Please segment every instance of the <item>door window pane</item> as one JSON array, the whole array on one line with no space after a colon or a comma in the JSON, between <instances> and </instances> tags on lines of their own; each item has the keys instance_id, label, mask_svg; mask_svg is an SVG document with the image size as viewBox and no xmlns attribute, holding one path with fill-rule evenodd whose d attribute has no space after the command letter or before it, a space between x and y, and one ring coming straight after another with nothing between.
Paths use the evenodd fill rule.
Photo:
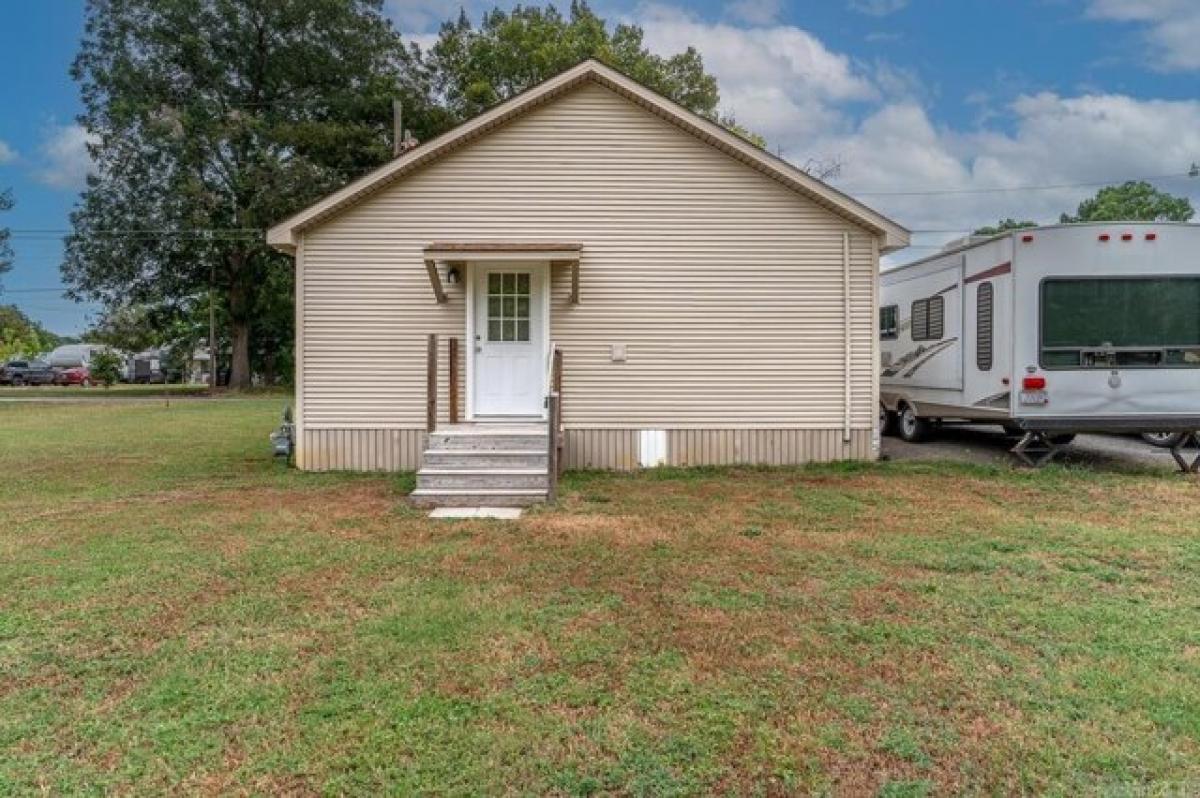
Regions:
<instances>
[{"instance_id":1,"label":"door window pane","mask_svg":"<svg viewBox=\"0 0 1200 798\"><path fill-rule=\"evenodd\" d=\"M506 342L526 342L530 340L530 295L531 281L529 272L491 272L488 278L488 300L487 304L488 322L488 340Z\"/></svg>"}]
</instances>

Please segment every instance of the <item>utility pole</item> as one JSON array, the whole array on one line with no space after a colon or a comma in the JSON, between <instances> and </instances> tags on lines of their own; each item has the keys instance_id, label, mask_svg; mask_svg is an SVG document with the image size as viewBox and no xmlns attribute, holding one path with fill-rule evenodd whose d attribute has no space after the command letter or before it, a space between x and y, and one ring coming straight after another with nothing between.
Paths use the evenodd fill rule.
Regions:
<instances>
[{"instance_id":1,"label":"utility pole","mask_svg":"<svg viewBox=\"0 0 1200 798\"><path fill-rule=\"evenodd\" d=\"M392 102L393 116L393 157L396 157L416 147L418 143L410 131L403 128L403 116L402 101L394 98Z\"/></svg>"},{"instance_id":2,"label":"utility pole","mask_svg":"<svg viewBox=\"0 0 1200 798\"><path fill-rule=\"evenodd\" d=\"M405 145L402 118L402 102L398 99L393 99L392 103L393 115L393 157L398 156L404 151Z\"/></svg>"}]
</instances>

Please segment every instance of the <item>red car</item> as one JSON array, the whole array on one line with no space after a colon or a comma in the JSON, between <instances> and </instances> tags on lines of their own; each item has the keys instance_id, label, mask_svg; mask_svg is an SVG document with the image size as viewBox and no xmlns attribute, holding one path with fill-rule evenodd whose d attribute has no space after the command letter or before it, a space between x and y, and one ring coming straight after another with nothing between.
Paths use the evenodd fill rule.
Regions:
<instances>
[{"instance_id":1,"label":"red car","mask_svg":"<svg viewBox=\"0 0 1200 798\"><path fill-rule=\"evenodd\" d=\"M78 366L58 370L54 380L54 384L67 386L72 385L80 385L88 388L92 383L89 369L85 366Z\"/></svg>"}]
</instances>

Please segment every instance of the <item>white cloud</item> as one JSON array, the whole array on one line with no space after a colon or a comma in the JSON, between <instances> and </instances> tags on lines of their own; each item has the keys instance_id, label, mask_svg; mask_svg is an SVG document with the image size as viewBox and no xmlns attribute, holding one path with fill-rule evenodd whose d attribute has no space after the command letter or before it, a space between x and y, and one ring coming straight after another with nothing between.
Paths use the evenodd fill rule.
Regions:
<instances>
[{"instance_id":1,"label":"white cloud","mask_svg":"<svg viewBox=\"0 0 1200 798\"><path fill-rule=\"evenodd\" d=\"M1145 38L1151 63L1163 70L1172 71L1200 70L1200 3L1195 0L1091 0L1087 14L1095 19L1141 24L1146 26Z\"/></svg>"},{"instance_id":2,"label":"white cloud","mask_svg":"<svg viewBox=\"0 0 1200 798\"><path fill-rule=\"evenodd\" d=\"M644 28L646 45L655 53L672 54L694 45L704 57L705 68L717 76L720 85L722 110L734 113L740 123L780 145L812 137L843 124L841 105L878 99L880 93L867 72L846 56L832 52L817 38L799 27L784 25L746 27L703 21L679 8L662 5L642 6L634 20Z\"/></svg>"},{"instance_id":3,"label":"white cloud","mask_svg":"<svg viewBox=\"0 0 1200 798\"><path fill-rule=\"evenodd\" d=\"M795 163L840 161L844 170L834 183L912 228L962 231L916 236L915 244L937 244L1007 216L1050 222L1095 192L1095 186L1051 190L908 196L886 194L934 189L951 191L1087 183L1185 172L1200 151L1200 101L1160 101L1092 91L1072 96L1009 89L1018 99L1007 102L978 91L966 101L980 112L972 125L958 128L937 125L924 107L928 94L917 74L885 63L862 63L832 50L805 29L784 25L742 27L705 21L675 7L643 6L633 20L645 27L647 46L662 54L677 52L692 43L704 55L706 68L719 78L723 110L734 112L741 123L766 137L769 147ZM1200 180L1178 179L1160 186L1200 201ZM930 250L913 248L901 257L926 255Z\"/></svg>"},{"instance_id":4,"label":"white cloud","mask_svg":"<svg viewBox=\"0 0 1200 798\"><path fill-rule=\"evenodd\" d=\"M0 165L15 161L17 157L17 152L12 147L2 140L0 140Z\"/></svg>"},{"instance_id":5,"label":"white cloud","mask_svg":"<svg viewBox=\"0 0 1200 798\"><path fill-rule=\"evenodd\" d=\"M45 164L34 172L36 177L43 184L56 188L75 191L81 190L86 185L86 178L91 171L93 165L91 157L87 150L88 143L92 140L82 127L76 124L68 125L51 125L47 138L40 148Z\"/></svg>"},{"instance_id":6,"label":"white cloud","mask_svg":"<svg viewBox=\"0 0 1200 798\"><path fill-rule=\"evenodd\" d=\"M852 10L872 16L886 16L901 10L908 5L909 0L849 0L848 6Z\"/></svg>"},{"instance_id":7,"label":"white cloud","mask_svg":"<svg viewBox=\"0 0 1200 798\"><path fill-rule=\"evenodd\" d=\"M739 0L727 6L727 11L731 17L753 25L767 25L776 21L782 9L782 0Z\"/></svg>"},{"instance_id":8,"label":"white cloud","mask_svg":"<svg viewBox=\"0 0 1200 798\"><path fill-rule=\"evenodd\" d=\"M936 127L922 108L912 103L888 104L871 115L849 136L831 136L817 147L837 147L846 163L839 186L912 228L962 231L916 236L914 244L938 244L1005 216L1053 223L1060 213L1073 211L1081 200L1095 193L1097 187L1076 184L1184 173L1200 146L1200 101L1142 100L1121 95L1093 94L1071 97L1043 93L1021 96L1001 111L998 128L965 132ZM885 196L890 192L1005 188L1065 185L1077 187L1043 190L921 196ZM1182 177L1158 184L1164 189L1200 201L1200 183ZM902 259L929 254L928 248L906 251Z\"/></svg>"}]
</instances>

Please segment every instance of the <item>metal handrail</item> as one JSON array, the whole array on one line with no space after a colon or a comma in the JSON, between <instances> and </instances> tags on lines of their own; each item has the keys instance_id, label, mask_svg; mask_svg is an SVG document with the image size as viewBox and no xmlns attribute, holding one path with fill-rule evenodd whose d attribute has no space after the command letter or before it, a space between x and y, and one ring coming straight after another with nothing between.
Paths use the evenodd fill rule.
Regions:
<instances>
[{"instance_id":1,"label":"metal handrail","mask_svg":"<svg viewBox=\"0 0 1200 798\"><path fill-rule=\"evenodd\" d=\"M553 390L553 373L555 353L559 350L556 342L551 341L548 348L547 355L547 360L545 366L545 379L544 384L546 388L547 397Z\"/></svg>"},{"instance_id":2,"label":"metal handrail","mask_svg":"<svg viewBox=\"0 0 1200 798\"><path fill-rule=\"evenodd\" d=\"M561 372L562 354L556 343L550 342L546 376L546 399L548 438L547 445L547 500L554 503L557 497L557 484L561 465L560 461L561 427Z\"/></svg>"}]
</instances>

